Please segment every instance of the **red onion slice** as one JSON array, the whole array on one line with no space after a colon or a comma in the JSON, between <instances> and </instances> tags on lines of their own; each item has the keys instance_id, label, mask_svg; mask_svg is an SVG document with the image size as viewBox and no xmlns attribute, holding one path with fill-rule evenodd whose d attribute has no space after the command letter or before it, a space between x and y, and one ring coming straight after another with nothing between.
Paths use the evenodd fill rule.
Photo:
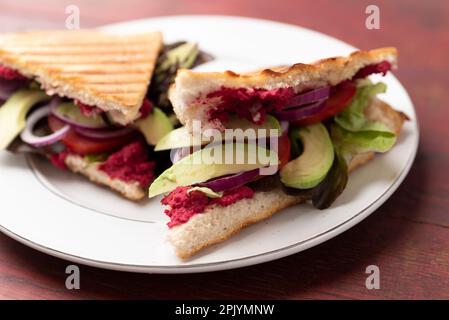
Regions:
<instances>
[{"instance_id":1,"label":"red onion slice","mask_svg":"<svg viewBox=\"0 0 449 320\"><path fill-rule=\"evenodd\" d=\"M293 121L300 120L304 118L309 116L314 115L320 112L324 109L326 105L325 101L318 101L309 105L293 109L285 110L275 113L272 114L277 118L282 121Z\"/></svg>"},{"instance_id":2,"label":"red onion slice","mask_svg":"<svg viewBox=\"0 0 449 320\"><path fill-rule=\"evenodd\" d=\"M109 139L120 138L135 133L135 130L131 128L123 128L112 130L97 130L87 129L76 127L74 127L75 131L79 134L87 138L98 140L104 140Z\"/></svg>"},{"instance_id":3,"label":"red onion slice","mask_svg":"<svg viewBox=\"0 0 449 320\"><path fill-rule=\"evenodd\" d=\"M219 192L238 187L244 185L249 182L255 179L259 174L259 169L255 169L243 172L232 175L219 178L203 183L199 184L200 186L209 188L215 192Z\"/></svg>"},{"instance_id":4,"label":"red onion slice","mask_svg":"<svg viewBox=\"0 0 449 320\"><path fill-rule=\"evenodd\" d=\"M284 109L287 109L302 106L306 104L323 100L328 98L330 94L330 87L328 86L326 87L320 88L312 90L309 91L301 94L299 94L290 99L288 103L284 106Z\"/></svg>"},{"instance_id":5,"label":"red onion slice","mask_svg":"<svg viewBox=\"0 0 449 320\"><path fill-rule=\"evenodd\" d=\"M33 132L34 127L38 121L50 114L51 108L49 105L46 106L38 109L31 114L27 119L25 128L22 132L20 136L23 141L35 147L39 147L49 145L54 143L58 141L64 137L68 133L70 129L69 124L49 135L41 137L34 135Z\"/></svg>"},{"instance_id":6,"label":"red onion slice","mask_svg":"<svg viewBox=\"0 0 449 320\"><path fill-rule=\"evenodd\" d=\"M290 123L287 121L281 121L280 123L282 135L283 134L287 132L288 132Z\"/></svg>"},{"instance_id":7,"label":"red onion slice","mask_svg":"<svg viewBox=\"0 0 449 320\"><path fill-rule=\"evenodd\" d=\"M185 157L191 154L191 147L184 147L182 148L172 149L170 155L171 160L173 164L179 161Z\"/></svg>"}]
</instances>

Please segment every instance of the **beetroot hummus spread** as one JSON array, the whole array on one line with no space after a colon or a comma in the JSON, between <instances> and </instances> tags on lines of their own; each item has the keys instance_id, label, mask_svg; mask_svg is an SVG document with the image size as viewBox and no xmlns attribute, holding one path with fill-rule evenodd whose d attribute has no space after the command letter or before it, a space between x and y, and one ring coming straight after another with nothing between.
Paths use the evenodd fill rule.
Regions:
<instances>
[{"instance_id":1,"label":"beetroot hummus spread","mask_svg":"<svg viewBox=\"0 0 449 320\"><path fill-rule=\"evenodd\" d=\"M256 124L264 124L266 113L273 111L280 111L283 107L295 94L292 88L281 88L269 90L263 89L241 88L232 88L222 87L221 89L210 93L206 97L210 99L220 97L221 101L215 108L210 111L209 115L209 120L213 120L217 119L225 123L229 118L229 113L234 113Z\"/></svg>"},{"instance_id":2,"label":"beetroot hummus spread","mask_svg":"<svg viewBox=\"0 0 449 320\"><path fill-rule=\"evenodd\" d=\"M22 80L27 79L27 78L17 71L0 64L0 78L7 80Z\"/></svg>"},{"instance_id":3,"label":"beetroot hummus spread","mask_svg":"<svg viewBox=\"0 0 449 320\"><path fill-rule=\"evenodd\" d=\"M293 88L280 88L268 90L264 89L242 88L236 88L222 87L218 90L210 93L205 97L209 99L217 98L221 98L221 102L214 108L210 110L208 116L210 121L218 120L221 122L225 122L229 119L229 115L233 113L250 121L256 124L263 124L265 120L265 114L274 111L281 111L291 98L300 93L295 93ZM353 78L353 80L363 78L375 73L382 73L384 76L392 67L388 61L384 61L377 64L369 65L359 70Z\"/></svg>"},{"instance_id":4,"label":"beetroot hummus spread","mask_svg":"<svg viewBox=\"0 0 449 320\"><path fill-rule=\"evenodd\" d=\"M124 147L120 150L110 155L106 161L99 166L99 169L107 173L109 177L127 182L132 181L136 181L144 188L149 186L154 177L155 161L148 161L148 155L145 147L142 142L136 141Z\"/></svg>"},{"instance_id":5,"label":"beetroot hummus spread","mask_svg":"<svg viewBox=\"0 0 449 320\"><path fill-rule=\"evenodd\" d=\"M152 104L148 99L144 99L142 103L142 105L139 111L142 118L144 118L148 116L151 112L153 108Z\"/></svg>"},{"instance_id":6,"label":"beetroot hummus spread","mask_svg":"<svg viewBox=\"0 0 449 320\"><path fill-rule=\"evenodd\" d=\"M78 100L74 100L74 104L78 106L79 107L81 112L83 115L88 117L95 114L99 114L103 112L104 111L95 106L91 106L83 103Z\"/></svg>"},{"instance_id":7,"label":"beetroot hummus spread","mask_svg":"<svg viewBox=\"0 0 449 320\"><path fill-rule=\"evenodd\" d=\"M67 167L65 163L65 160L70 153L71 152L66 151L62 151L62 152L51 154L50 159L51 163L58 168L65 170L67 169Z\"/></svg>"},{"instance_id":8,"label":"beetroot hummus spread","mask_svg":"<svg viewBox=\"0 0 449 320\"><path fill-rule=\"evenodd\" d=\"M354 80L364 78L372 74L377 73L381 73L385 76L386 73L390 70L391 70L391 65L388 61L384 61L377 64L369 65L359 70L355 76L353 78Z\"/></svg>"},{"instance_id":9,"label":"beetroot hummus spread","mask_svg":"<svg viewBox=\"0 0 449 320\"><path fill-rule=\"evenodd\" d=\"M249 186L243 186L225 191L221 198L210 198L202 192L198 191L186 192L192 187L178 187L161 200L162 204L170 207L164 211L170 217L171 221L167 224L169 228L185 223L193 216L196 214L204 212L209 206L217 205L224 207L228 206L244 198L253 198L254 192Z\"/></svg>"}]
</instances>

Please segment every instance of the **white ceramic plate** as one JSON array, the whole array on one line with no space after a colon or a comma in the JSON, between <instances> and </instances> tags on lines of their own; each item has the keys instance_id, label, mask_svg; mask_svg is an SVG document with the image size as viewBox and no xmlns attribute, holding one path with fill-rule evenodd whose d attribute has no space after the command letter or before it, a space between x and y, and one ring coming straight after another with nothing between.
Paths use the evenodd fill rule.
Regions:
<instances>
[{"instance_id":1,"label":"white ceramic plate","mask_svg":"<svg viewBox=\"0 0 449 320\"><path fill-rule=\"evenodd\" d=\"M406 123L397 146L387 154L379 156L373 161L351 175L349 185L330 210L318 211L307 204L290 208L268 220L247 228L229 241L209 248L185 263L176 257L172 248L165 240L167 219L158 199L148 200L143 203L137 204L124 200L108 190L97 186L76 175L53 168L47 161L34 157L16 156L0 151L0 192L1 196L0 223L3 232L21 242L43 252L78 263L111 269L139 272L162 273L181 273L209 271L235 268L264 262L299 252L334 237L359 222L379 207L396 190L407 174L414 159L418 143L418 129L415 112L411 101L404 88L391 74L383 79L388 85L388 93L381 97L398 109L405 112L413 120ZM268 21L234 17L210 16L175 16L129 22L105 27L113 32L128 33L162 30L166 42L185 40L198 42L201 48L215 56L216 60L199 68L205 70L249 70L265 66L311 61L334 55L345 55L356 49L331 37L299 27Z\"/></svg>"}]
</instances>

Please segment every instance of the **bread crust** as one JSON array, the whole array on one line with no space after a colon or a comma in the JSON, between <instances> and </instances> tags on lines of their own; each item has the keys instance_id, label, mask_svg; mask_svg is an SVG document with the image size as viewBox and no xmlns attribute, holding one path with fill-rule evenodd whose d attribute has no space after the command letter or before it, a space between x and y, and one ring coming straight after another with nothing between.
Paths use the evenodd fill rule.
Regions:
<instances>
[{"instance_id":1,"label":"bread crust","mask_svg":"<svg viewBox=\"0 0 449 320\"><path fill-rule=\"evenodd\" d=\"M270 191L256 191L252 199L243 199L232 205L225 207L214 207L201 214L197 214L191 218L188 222L170 229L167 236L168 241L174 246L177 256L182 259L186 259L205 248L228 239L245 227L270 217L281 210L293 205L298 204L306 200L306 199L300 196L293 196L285 194L279 187Z\"/></svg>"},{"instance_id":2,"label":"bread crust","mask_svg":"<svg viewBox=\"0 0 449 320\"><path fill-rule=\"evenodd\" d=\"M268 191L256 191L252 199L243 199L234 204L223 208L217 206L209 208L203 213L194 215L188 222L181 225L173 227L168 231L167 239L174 246L177 256L182 259L186 259L201 250L214 244L219 243L229 238L243 228L259 221L267 219L283 209L293 205L301 203L307 200L304 196L294 196L286 194L280 187L276 187L272 190ZM368 117L372 120L381 121L392 130L399 134L403 125L404 121L408 119L404 114L395 110L386 103L376 98L371 103L365 110ZM372 151L354 156L349 166L349 171L351 172L374 158L375 154Z\"/></svg>"},{"instance_id":3,"label":"bread crust","mask_svg":"<svg viewBox=\"0 0 449 320\"><path fill-rule=\"evenodd\" d=\"M118 123L125 125L139 117L139 110L147 91L159 52L162 46L162 35L158 32L123 36L109 34L94 30L63 31L57 30L35 31L0 35L0 63L16 70L28 77L35 79L49 95L58 95L78 100L85 104L95 106L110 113L111 117Z\"/></svg>"},{"instance_id":4,"label":"bread crust","mask_svg":"<svg viewBox=\"0 0 449 320\"><path fill-rule=\"evenodd\" d=\"M68 168L75 173L79 173L87 177L91 181L98 184L106 186L119 193L126 198L133 201L138 201L144 199L148 193L141 187L137 181L131 182L127 182L117 179L110 178L105 172L98 169L101 164L100 162L90 163L81 156L70 154L65 159L65 163Z\"/></svg>"},{"instance_id":5,"label":"bread crust","mask_svg":"<svg viewBox=\"0 0 449 320\"><path fill-rule=\"evenodd\" d=\"M351 78L361 69L369 65L387 61L395 68L397 64L397 49L392 47L388 47L367 51L357 51L346 57L336 57L320 60L311 64L298 63L291 66L267 69L256 72L240 74L231 71L221 72L197 72L190 70L182 69L178 71L176 79L169 92L169 98L180 121L192 132L192 120L201 120L204 129L211 128L223 130L224 126L218 121L210 122L208 118L208 110L215 107L221 99L205 99L206 95L223 87L232 88L251 88L262 89L291 88L298 92L330 85L332 86Z\"/></svg>"}]
</instances>

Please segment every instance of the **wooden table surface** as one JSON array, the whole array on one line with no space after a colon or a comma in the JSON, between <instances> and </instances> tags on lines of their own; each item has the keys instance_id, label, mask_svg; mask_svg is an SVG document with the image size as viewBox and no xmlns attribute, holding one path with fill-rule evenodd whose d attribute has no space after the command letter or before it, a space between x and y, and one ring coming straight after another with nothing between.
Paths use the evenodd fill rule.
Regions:
<instances>
[{"instance_id":1,"label":"wooden table surface","mask_svg":"<svg viewBox=\"0 0 449 320\"><path fill-rule=\"evenodd\" d=\"M241 0L213 1L191 0L187 1L173 0L156 1L134 0L93 1L57 0L30 1L2 0L0 4L0 31L15 31L29 28L64 27L66 4L77 4L81 9L81 27L89 27L119 21L164 15L187 14L213 14L242 15L277 20L317 30L341 39L361 48L370 48L393 45L400 50L400 69L395 73L407 89L416 106L421 129L420 148L411 172L395 194L379 209L368 218L345 233L325 243L301 253L275 261L242 269L211 273L187 275L149 275L116 272L81 266L81 290L69 290L65 288L65 269L69 262L43 255L0 234L0 299L44 299L181 298L326 299L416 299L449 298L449 51L449 2L432 0L360 1ZM372 2L380 7L381 30L366 30L365 25L365 7ZM367 290L365 286L365 267L373 264L380 267L381 290Z\"/></svg>"}]
</instances>

